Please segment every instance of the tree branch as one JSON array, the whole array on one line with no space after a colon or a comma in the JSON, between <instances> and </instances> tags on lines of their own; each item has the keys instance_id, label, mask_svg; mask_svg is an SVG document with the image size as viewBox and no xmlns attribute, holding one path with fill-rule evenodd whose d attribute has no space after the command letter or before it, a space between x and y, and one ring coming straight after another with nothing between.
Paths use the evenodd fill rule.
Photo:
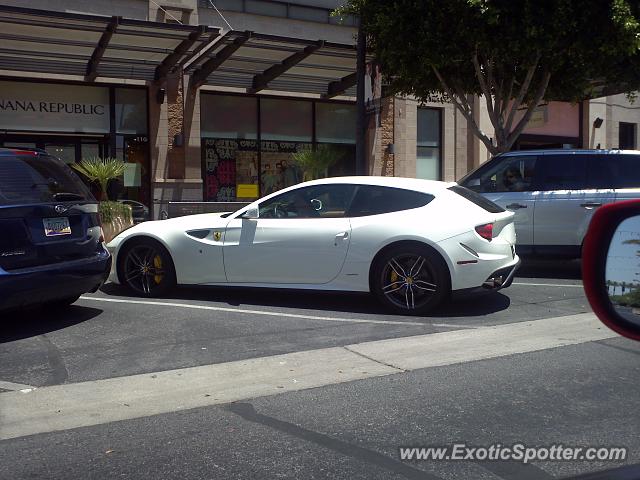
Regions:
<instances>
[{"instance_id":1,"label":"tree branch","mask_svg":"<svg viewBox=\"0 0 640 480\"><path fill-rule=\"evenodd\" d=\"M483 72L478 61L477 51L472 55L472 60L479 83L485 99L489 116L493 125L497 127L497 121L495 116L495 112L492 99L492 95L490 90L487 86L486 80Z\"/></svg>"},{"instance_id":2,"label":"tree branch","mask_svg":"<svg viewBox=\"0 0 640 480\"><path fill-rule=\"evenodd\" d=\"M502 90L498 86L495 81L493 73L493 59L489 58L486 62L486 67L489 91L493 94L495 124L494 124L497 144L502 144L505 140L508 132L505 132L503 118L502 120L501 110Z\"/></svg>"},{"instance_id":3,"label":"tree branch","mask_svg":"<svg viewBox=\"0 0 640 480\"><path fill-rule=\"evenodd\" d=\"M512 104L507 121L505 127L506 131L509 132L515 116L515 113L522 103L530 86L532 80L538 65L540 58L540 53L538 53L535 61L529 68L526 75L523 83L520 88L518 96ZM514 76L515 78L515 71Z\"/></svg>"},{"instance_id":4,"label":"tree branch","mask_svg":"<svg viewBox=\"0 0 640 480\"><path fill-rule=\"evenodd\" d=\"M499 152L492 143L490 138L480 129L473 116L473 112L464 95L460 96L460 101L457 99L455 94L436 67L432 66L433 71L449 97L456 107L462 114L469 123L469 124L476 135L493 155Z\"/></svg>"},{"instance_id":5,"label":"tree branch","mask_svg":"<svg viewBox=\"0 0 640 480\"><path fill-rule=\"evenodd\" d=\"M527 124L534 110L543 98L550 80L551 74L546 68L542 75L542 78L535 95L522 119L518 123L512 132L509 133L504 146L504 151L509 150Z\"/></svg>"},{"instance_id":6,"label":"tree branch","mask_svg":"<svg viewBox=\"0 0 640 480\"><path fill-rule=\"evenodd\" d=\"M500 114L506 122L505 114L509 106L509 101L511 100L513 92L513 88L515 83L515 72L511 77L509 84L509 88L504 91L505 94L503 98L502 108L501 109Z\"/></svg>"}]
</instances>

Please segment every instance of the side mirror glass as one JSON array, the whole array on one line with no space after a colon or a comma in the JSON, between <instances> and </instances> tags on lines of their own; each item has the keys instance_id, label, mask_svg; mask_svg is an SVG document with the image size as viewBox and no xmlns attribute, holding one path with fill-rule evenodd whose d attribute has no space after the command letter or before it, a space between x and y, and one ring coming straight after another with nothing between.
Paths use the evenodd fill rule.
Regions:
<instances>
[{"instance_id":1,"label":"side mirror glass","mask_svg":"<svg viewBox=\"0 0 640 480\"><path fill-rule=\"evenodd\" d=\"M629 338L640 340L640 199L613 203L599 208L593 216L584 242L582 254L582 268L584 289L593 311L603 323L616 332Z\"/></svg>"},{"instance_id":2,"label":"side mirror glass","mask_svg":"<svg viewBox=\"0 0 640 480\"><path fill-rule=\"evenodd\" d=\"M626 320L640 329L640 215L625 219L618 226L614 232L608 250L605 274L605 282L609 299L615 312Z\"/></svg>"},{"instance_id":3,"label":"side mirror glass","mask_svg":"<svg viewBox=\"0 0 640 480\"><path fill-rule=\"evenodd\" d=\"M257 206L252 206L243 213L242 216L243 219L255 219L259 218L259 210Z\"/></svg>"}]
</instances>

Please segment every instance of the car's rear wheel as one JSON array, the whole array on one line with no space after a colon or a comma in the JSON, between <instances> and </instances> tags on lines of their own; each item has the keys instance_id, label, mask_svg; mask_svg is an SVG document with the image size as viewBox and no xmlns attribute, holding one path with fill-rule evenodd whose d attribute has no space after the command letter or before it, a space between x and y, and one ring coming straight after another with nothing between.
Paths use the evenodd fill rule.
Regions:
<instances>
[{"instance_id":1,"label":"car's rear wheel","mask_svg":"<svg viewBox=\"0 0 640 480\"><path fill-rule=\"evenodd\" d=\"M450 292L450 279L447 266L439 255L427 247L413 244L394 246L385 252L376 260L372 274L371 288L374 294L380 302L395 313L415 315L424 314L430 311L442 302Z\"/></svg>"},{"instance_id":2,"label":"car's rear wheel","mask_svg":"<svg viewBox=\"0 0 640 480\"><path fill-rule=\"evenodd\" d=\"M155 240L143 239L125 246L121 256L119 275L120 281L140 296L151 297L162 295L176 285L175 270L171 257L165 247Z\"/></svg>"}]
</instances>

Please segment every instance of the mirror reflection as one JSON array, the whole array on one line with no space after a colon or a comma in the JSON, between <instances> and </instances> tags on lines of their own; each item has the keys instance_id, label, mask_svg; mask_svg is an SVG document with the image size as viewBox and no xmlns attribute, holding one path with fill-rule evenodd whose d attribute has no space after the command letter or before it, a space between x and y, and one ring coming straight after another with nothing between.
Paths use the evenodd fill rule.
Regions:
<instances>
[{"instance_id":1,"label":"mirror reflection","mask_svg":"<svg viewBox=\"0 0 640 480\"><path fill-rule=\"evenodd\" d=\"M635 216L627 219L620 223L614 234L609 248L606 266L606 286L609 297L617 313L627 320L640 326L640 216Z\"/></svg>"}]
</instances>

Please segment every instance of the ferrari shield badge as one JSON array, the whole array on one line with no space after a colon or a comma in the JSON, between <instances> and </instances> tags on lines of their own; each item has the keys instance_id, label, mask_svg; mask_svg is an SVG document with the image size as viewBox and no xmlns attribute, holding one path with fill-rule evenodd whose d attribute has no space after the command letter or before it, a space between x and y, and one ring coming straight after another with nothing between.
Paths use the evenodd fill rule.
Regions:
<instances>
[{"instance_id":1,"label":"ferrari shield badge","mask_svg":"<svg viewBox=\"0 0 640 480\"><path fill-rule=\"evenodd\" d=\"M219 241L221 237L221 233L217 231L215 231L213 235L215 241Z\"/></svg>"}]
</instances>

